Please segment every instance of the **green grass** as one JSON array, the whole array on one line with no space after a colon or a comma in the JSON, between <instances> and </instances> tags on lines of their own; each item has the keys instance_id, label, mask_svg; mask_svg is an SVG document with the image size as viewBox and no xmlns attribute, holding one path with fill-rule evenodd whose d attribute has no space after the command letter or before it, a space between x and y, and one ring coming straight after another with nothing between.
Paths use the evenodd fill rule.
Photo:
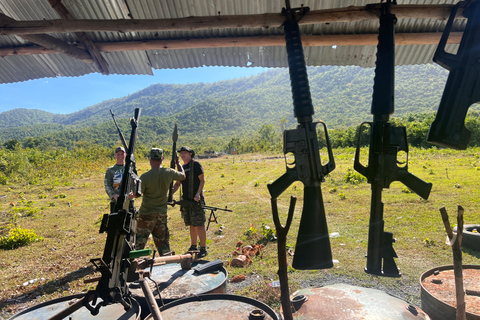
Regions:
<instances>
[{"instance_id":1,"label":"green grass","mask_svg":"<svg viewBox=\"0 0 480 320\"><path fill-rule=\"evenodd\" d=\"M406 192L402 183L395 182L383 192L385 231L392 231L397 241L393 246L399 258L395 260L402 273L402 278L388 278L373 276L364 272L366 258L371 189L367 182L350 183L352 175L354 149L334 149L336 169L327 176L322 188L329 233L338 232L340 237L331 239L332 257L340 262L331 269L314 271L290 270L289 277L292 292L309 284L336 277L367 286L400 290L405 286L418 287L418 293L406 292L412 303L419 304L419 275L433 267L452 263L451 249L444 244L446 235L439 211L439 207L446 206L451 222L455 225L457 204L465 208L464 223L479 224L480 149L470 149L466 151L411 149L409 157L409 171L425 181L434 183L429 200L425 201L415 194ZM78 166L78 175L55 176L49 180L37 178L37 183L20 182L0 186L0 207L0 236L6 236L11 227L33 230L42 240L11 250L0 250L0 317L7 318L22 308L64 296L84 292L95 287L91 284L84 284L82 280L95 276L89 260L102 256L106 235L98 233L98 217L108 211L108 200L103 187L103 173L111 160L100 159ZM241 274L259 279L252 288L239 290L237 293L266 302L277 308L278 292L268 287L268 283L277 279L277 242L267 242L262 234L262 224L274 228L267 185L285 172L285 162L281 154L268 155L252 154L200 160L204 167L206 178L205 194L207 205L230 208L233 212L216 211L218 226L212 223L208 232L209 260L220 259L224 261L230 277ZM287 238L287 243L294 248L303 203L303 185L297 181L277 199L281 222L286 220L290 195L298 198L294 219ZM169 208L169 224L172 250L182 254L189 246L189 233L182 220L178 208ZM235 268L228 266L239 241L245 245L259 242L266 245L248 268ZM463 264L478 264L479 252L464 250ZM143 160L138 163L139 174L148 170L147 161ZM33 284L22 285L32 279L38 279ZM253 234L245 234L251 228L257 231ZM142 200L137 200L136 204L138 208Z\"/></svg>"}]
</instances>

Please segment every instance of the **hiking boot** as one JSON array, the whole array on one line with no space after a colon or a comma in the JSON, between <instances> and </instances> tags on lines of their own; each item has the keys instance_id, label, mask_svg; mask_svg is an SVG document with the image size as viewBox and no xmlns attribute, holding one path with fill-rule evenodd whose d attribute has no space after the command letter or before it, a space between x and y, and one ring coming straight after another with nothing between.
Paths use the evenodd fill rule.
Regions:
<instances>
[{"instance_id":1,"label":"hiking boot","mask_svg":"<svg viewBox=\"0 0 480 320\"><path fill-rule=\"evenodd\" d=\"M198 251L198 247L195 245L191 245L189 249L188 248L187 252L194 251Z\"/></svg>"},{"instance_id":2,"label":"hiking boot","mask_svg":"<svg viewBox=\"0 0 480 320\"><path fill-rule=\"evenodd\" d=\"M200 250L199 255L198 253L198 258L202 258L208 255L208 253L205 247L201 247Z\"/></svg>"}]
</instances>

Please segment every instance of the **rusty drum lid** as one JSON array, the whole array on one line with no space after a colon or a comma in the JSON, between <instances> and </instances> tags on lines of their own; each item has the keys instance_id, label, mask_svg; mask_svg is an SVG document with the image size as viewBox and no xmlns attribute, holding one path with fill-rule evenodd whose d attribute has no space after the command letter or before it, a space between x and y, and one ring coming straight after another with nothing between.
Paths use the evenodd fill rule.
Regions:
<instances>
[{"instance_id":1,"label":"rusty drum lid","mask_svg":"<svg viewBox=\"0 0 480 320\"><path fill-rule=\"evenodd\" d=\"M162 299L167 302L184 297L212 292L226 292L226 281L228 277L228 273L223 266L214 272L208 272L199 274L195 273L193 268L200 265L210 262L203 260L192 261L192 268L189 270L182 270L180 263L176 263L154 266L152 270L151 277L158 285ZM144 298L143 292L138 282L134 282L129 284L129 288L135 298ZM156 298L159 292L156 286L151 280L146 280Z\"/></svg>"},{"instance_id":2,"label":"rusty drum lid","mask_svg":"<svg viewBox=\"0 0 480 320\"><path fill-rule=\"evenodd\" d=\"M93 319L96 320L115 320L119 319L132 320L136 320L140 319L140 308L138 304L135 300L132 300L132 307L129 311L125 311L124 307L120 303L107 305L100 308L98 315L93 316L89 310L85 307L80 308L64 319L75 320ZM85 295L72 295L42 303L31 308L25 310L13 316L10 320L42 320L49 319L73 304L79 299L80 299Z\"/></svg>"},{"instance_id":3,"label":"rusty drum lid","mask_svg":"<svg viewBox=\"0 0 480 320\"><path fill-rule=\"evenodd\" d=\"M204 295L193 296L180 299L171 302L160 308L162 320L183 320L187 319L204 320L247 320L251 319L274 320L281 320L280 316L272 309L267 305L257 300L237 295L227 294L202 294ZM150 320L154 318L150 314L146 319Z\"/></svg>"},{"instance_id":4,"label":"rusty drum lid","mask_svg":"<svg viewBox=\"0 0 480 320\"><path fill-rule=\"evenodd\" d=\"M296 292L292 295L292 303L296 301L304 301L297 305L297 310L293 314L294 320L327 319L334 319L338 320L347 319L390 320L403 320L430 319L427 314L419 308L379 290L354 286L346 284L335 284L317 288L302 289Z\"/></svg>"}]
</instances>

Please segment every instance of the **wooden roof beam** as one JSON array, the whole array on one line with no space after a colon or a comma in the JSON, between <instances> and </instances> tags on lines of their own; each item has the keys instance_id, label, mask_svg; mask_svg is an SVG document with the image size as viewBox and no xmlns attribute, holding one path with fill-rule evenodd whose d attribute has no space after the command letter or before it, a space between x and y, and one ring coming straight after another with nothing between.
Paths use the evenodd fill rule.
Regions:
<instances>
[{"instance_id":1,"label":"wooden roof beam","mask_svg":"<svg viewBox=\"0 0 480 320\"><path fill-rule=\"evenodd\" d=\"M152 40L138 41L98 43L95 44L98 49L103 52L153 50L190 49L201 48L247 47L272 46L285 46L285 39L283 35L270 35L268 36L236 37L222 38L194 39L172 40ZM356 34L354 35L306 35L302 36L302 43L304 47L317 46L352 46L377 45L378 41L378 34ZM396 45L420 45L429 44L434 45L438 44L442 33L397 33L395 36ZM39 54L53 54L58 52L35 46L22 46L24 47L4 48L0 48L0 56ZM450 44L459 44L463 34L462 32L451 32L448 42Z\"/></svg>"},{"instance_id":2,"label":"wooden roof beam","mask_svg":"<svg viewBox=\"0 0 480 320\"><path fill-rule=\"evenodd\" d=\"M104 58L91 40L87 36L84 32L75 32L75 34L85 48L87 52L95 64L102 74L106 75L110 74L108 62ZM61 0L48 0L53 9L59 14L62 19L67 20L73 20L74 18L70 13L66 7L61 3Z\"/></svg>"},{"instance_id":3,"label":"wooden roof beam","mask_svg":"<svg viewBox=\"0 0 480 320\"><path fill-rule=\"evenodd\" d=\"M82 32L126 32L159 31L186 31L228 28L269 28L281 26L286 18L280 13L266 13L254 15L225 15L197 17L190 17L174 19L130 20L125 19L113 20L68 20L14 21L0 22L0 34L5 35L20 34ZM300 25L343 22L354 22L370 20L378 20L377 11L374 7L357 7L351 6L344 8L311 11L299 21ZM405 18L447 20L453 5L397 5L392 8L392 12L400 19Z\"/></svg>"},{"instance_id":4,"label":"wooden roof beam","mask_svg":"<svg viewBox=\"0 0 480 320\"><path fill-rule=\"evenodd\" d=\"M82 61L86 63L93 63L93 61L89 54L84 49L76 47L72 45L68 44L61 40L44 34L22 34L20 37L26 40L41 46L45 48L45 51L51 50L59 53L63 53L73 57ZM10 23L17 21L1 13L0 14L0 24L5 23Z\"/></svg>"}]
</instances>

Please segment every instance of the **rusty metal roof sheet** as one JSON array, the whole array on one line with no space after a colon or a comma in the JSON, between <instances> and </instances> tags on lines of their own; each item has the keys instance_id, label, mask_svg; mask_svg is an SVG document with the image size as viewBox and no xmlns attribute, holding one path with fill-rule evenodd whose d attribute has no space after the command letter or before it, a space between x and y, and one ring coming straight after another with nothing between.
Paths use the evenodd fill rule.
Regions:
<instances>
[{"instance_id":1,"label":"rusty metal roof sheet","mask_svg":"<svg viewBox=\"0 0 480 320\"><path fill-rule=\"evenodd\" d=\"M281 12L285 1L255 0L238 1L224 0L65 0L61 1L74 19L103 20L176 19L180 18L231 15L255 15ZM284 46L257 46L253 47L237 47L141 50L133 51L100 52L108 64L110 73L123 74L153 74L152 69L201 67L208 66L267 67L287 67L286 51ZM0 58L0 83L10 83L46 77L77 76L100 71L95 64L89 64L61 53L48 54L11 55ZM242 28L214 28L199 30L183 30L148 32L123 32L103 31L85 32L86 36L94 43L110 43L134 41L177 39L207 39L258 36L283 35L281 28ZM358 65L364 67L373 67L375 62L376 45L359 45L355 46L315 46L305 47L305 54L307 65L315 66L324 65ZM61 19L59 15L47 0L0 0L0 12L17 21L36 21ZM373 19L365 21L329 23L320 23L300 26L302 35L329 35L376 34L378 29L378 21ZM427 44L423 45L396 45L396 65L431 63L436 45ZM403 33L441 32L446 22L438 19L409 19L403 18L398 20L395 31ZM292 8L303 4L313 10L323 10L353 6L364 6L374 2L362 0L321 1L311 0L291 0ZM14 48L27 45L31 43L17 35L0 34L0 48ZM398 5L451 5L457 2L453 0L398 1ZM70 44L78 44L79 40L74 32L47 34ZM458 45L452 44L450 50L455 50ZM458 28L462 28L461 21Z\"/></svg>"}]
</instances>

